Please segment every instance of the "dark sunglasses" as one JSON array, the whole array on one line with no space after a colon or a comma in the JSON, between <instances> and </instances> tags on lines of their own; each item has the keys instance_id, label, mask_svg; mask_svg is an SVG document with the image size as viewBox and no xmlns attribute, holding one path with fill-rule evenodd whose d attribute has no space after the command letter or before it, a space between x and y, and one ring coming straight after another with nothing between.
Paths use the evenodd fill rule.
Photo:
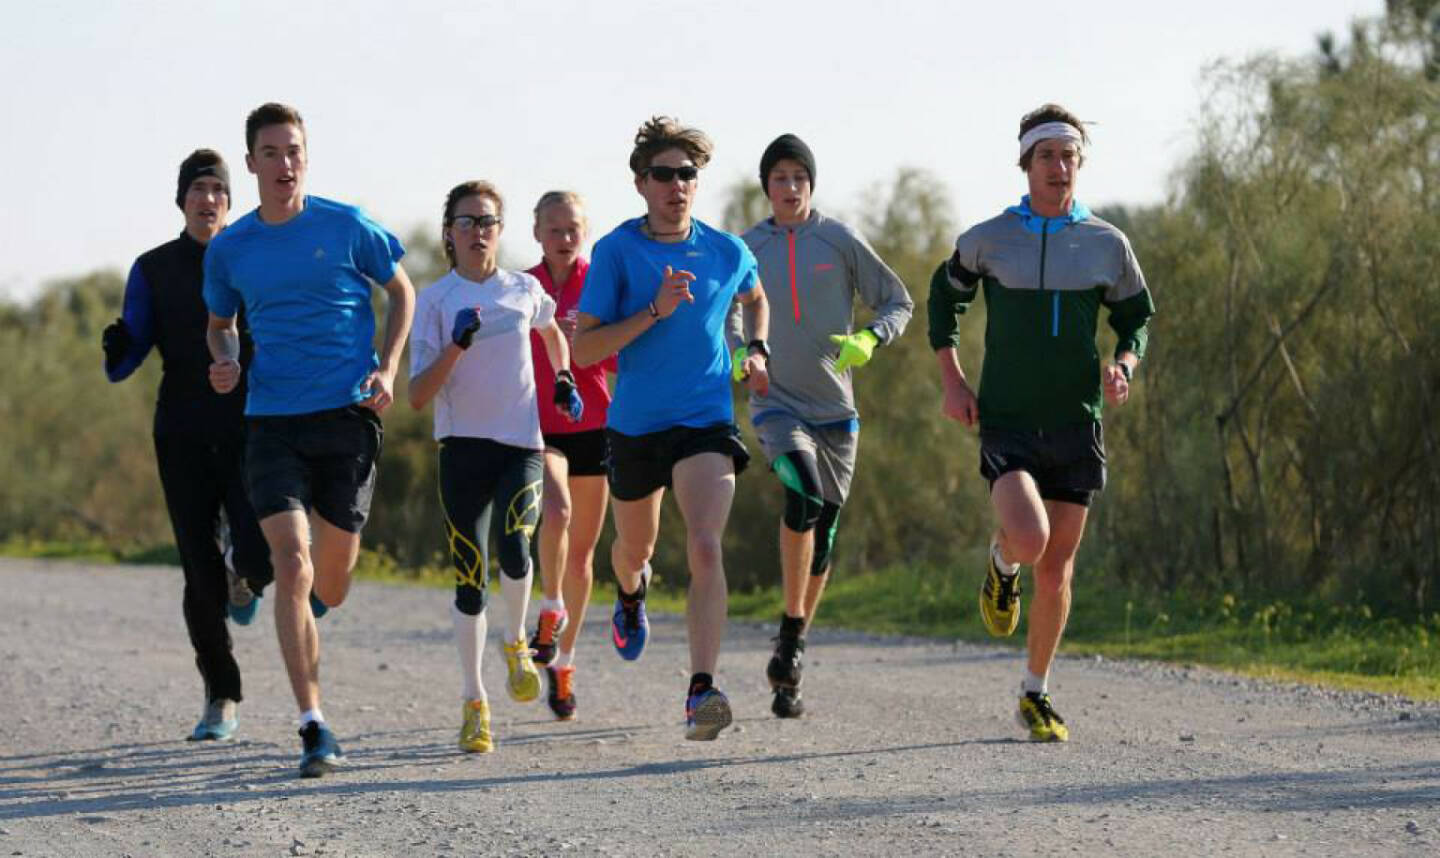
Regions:
<instances>
[{"instance_id":1,"label":"dark sunglasses","mask_svg":"<svg viewBox=\"0 0 1440 858\"><path fill-rule=\"evenodd\" d=\"M682 181L689 182L698 178L699 168L692 165L687 165L678 167L658 166L647 167L646 171L651 178L658 182L665 183L671 182L678 178Z\"/></svg>"},{"instance_id":2,"label":"dark sunglasses","mask_svg":"<svg viewBox=\"0 0 1440 858\"><path fill-rule=\"evenodd\" d=\"M461 230L482 229L488 229L502 223L502 218L495 215L486 214L481 216L459 215L452 217L450 223Z\"/></svg>"}]
</instances>

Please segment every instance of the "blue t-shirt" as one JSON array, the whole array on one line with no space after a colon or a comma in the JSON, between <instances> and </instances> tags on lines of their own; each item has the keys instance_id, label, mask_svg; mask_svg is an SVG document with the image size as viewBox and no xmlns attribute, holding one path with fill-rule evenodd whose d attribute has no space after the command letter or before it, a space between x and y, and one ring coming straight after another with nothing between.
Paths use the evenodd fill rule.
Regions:
<instances>
[{"instance_id":1,"label":"blue t-shirt","mask_svg":"<svg viewBox=\"0 0 1440 858\"><path fill-rule=\"evenodd\" d=\"M250 370L247 416L303 414L345 406L366 399L365 378L379 366L374 347L375 321L371 303L372 281L383 285L391 280L405 251L398 240L355 207L308 195L302 213L281 225L267 225L254 210L212 239L204 258L204 298L213 315L233 317L244 304L256 351Z\"/></svg>"},{"instance_id":2,"label":"blue t-shirt","mask_svg":"<svg viewBox=\"0 0 1440 858\"><path fill-rule=\"evenodd\" d=\"M730 381L730 361L723 333L727 313L739 292L748 292L757 283L757 262L741 239L692 219L692 233L684 243L660 243L641 232L642 218L626 221L596 243L578 309L608 325L646 309L660 287L666 266L693 273L696 278L690 285L695 303L682 302L673 314L650 328L619 351L617 386L608 419L608 426L627 435L640 435L679 426L699 427L734 421Z\"/></svg>"}]
</instances>

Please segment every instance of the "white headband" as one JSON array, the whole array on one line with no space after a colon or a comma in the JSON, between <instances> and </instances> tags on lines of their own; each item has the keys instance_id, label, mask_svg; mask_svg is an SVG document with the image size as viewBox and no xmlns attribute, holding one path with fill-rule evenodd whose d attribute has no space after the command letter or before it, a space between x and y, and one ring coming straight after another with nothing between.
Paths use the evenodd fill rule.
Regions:
<instances>
[{"instance_id":1,"label":"white headband","mask_svg":"<svg viewBox=\"0 0 1440 858\"><path fill-rule=\"evenodd\" d=\"M1060 139L1073 142L1079 147L1083 144L1082 133L1077 127L1065 122L1055 121L1041 124L1032 128L1023 135L1020 140L1020 158L1033 146L1043 139Z\"/></svg>"}]
</instances>

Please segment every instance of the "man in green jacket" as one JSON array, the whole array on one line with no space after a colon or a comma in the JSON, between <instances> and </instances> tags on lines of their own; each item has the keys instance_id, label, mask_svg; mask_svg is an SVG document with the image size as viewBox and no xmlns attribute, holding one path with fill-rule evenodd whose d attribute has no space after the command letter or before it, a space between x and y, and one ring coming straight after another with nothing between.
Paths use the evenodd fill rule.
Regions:
<instances>
[{"instance_id":1,"label":"man in green jacket","mask_svg":"<svg viewBox=\"0 0 1440 858\"><path fill-rule=\"evenodd\" d=\"M1034 741L1067 741L1069 732L1048 695L1048 675L1069 614L1074 563L1093 495L1104 487L1106 473L1101 414L1104 400L1118 407L1128 399L1130 381L1144 354L1153 301L1126 236L1075 199L1075 186L1088 138L1079 119L1059 105L1047 104L1021 118L1019 167L1026 173L1030 193L1017 205L959 235L954 254L934 274L929 301L929 336L940 366L946 416L969 426L980 425L980 473L988 480L998 525L991 541L987 575L980 594L981 613L989 632L1000 637L1014 632L1020 616L1019 566L1033 566L1033 590L1027 634L1027 663L1019 704L1019 720ZM956 356L958 318L983 288L988 315L979 397L971 388ZM1104 305L1117 339L1112 360L1102 366L1095 340L1100 307Z\"/></svg>"}]
</instances>

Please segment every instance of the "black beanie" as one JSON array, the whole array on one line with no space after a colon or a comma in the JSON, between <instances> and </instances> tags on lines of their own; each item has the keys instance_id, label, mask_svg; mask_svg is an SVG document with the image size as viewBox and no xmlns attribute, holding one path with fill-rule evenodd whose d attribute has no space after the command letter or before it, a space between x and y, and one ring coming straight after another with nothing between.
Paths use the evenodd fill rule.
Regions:
<instances>
[{"instance_id":1,"label":"black beanie","mask_svg":"<svg viewBox=\"0 0 1440 858\"><path fill-rule=\"evenodd\" d=\"M816 174L814 157L808 146L798 137L792 134L786 133L778 137L767 147L762 156L760 164L760 177L763 190L768 194L768 177L771 170L777 162L783 159L792 159L804 166L809 175L812 192L816 182Z\"/></svg>"},{"instance_id":2,"label":"black beanie","mask_svg":"<svg viewBox=\"0 0 1440 858\"><path fill-rule=\"evenodd\" d=\"M184 210L184 201L191 184L195 179L206 176L213 176L221 181L228 201L230 197L230 184L228 171L223 158L218 152L210 149L198 149L191 153L182 163L179 170L176 198L176 205Z\"/></svg>"}]
</instances>

